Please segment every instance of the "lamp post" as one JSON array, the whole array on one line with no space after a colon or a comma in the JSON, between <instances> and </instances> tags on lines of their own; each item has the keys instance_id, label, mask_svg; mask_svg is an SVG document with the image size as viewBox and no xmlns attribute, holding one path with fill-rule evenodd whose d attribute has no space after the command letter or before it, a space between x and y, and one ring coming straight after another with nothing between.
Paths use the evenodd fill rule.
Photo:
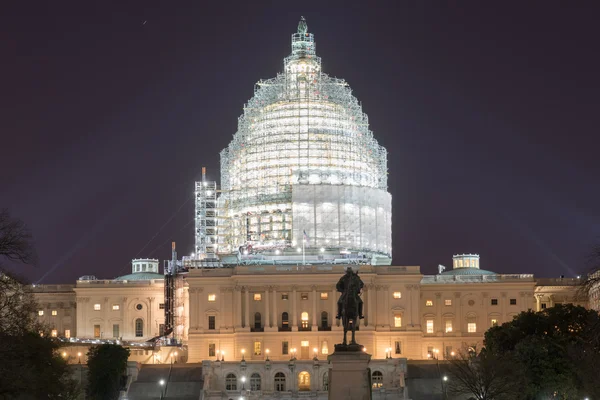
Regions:
<instances>
[{"instance_id":1,"label":"lamp post","mask_svg":"<svg viewBox=\"0 0 600 400\"><path fill-rule=\"evenodd\" d=\"M165 383L164 379L160 379L158 383L159 383L160 389L160 399L162 400L164 397L163 387L165 384Z\"/></svg>"},{"instance_id":2,"label":"lamp post","mask_svg":"<svg viewBox=\"0 0 600 400\"><path fill-rule=\"evenodd\" d=\"M224 360L225 351L221 351L221 361L225 361Z\"/></svg>"},{"instance_id":3,"label":"lamp post","mask_svg":"<svg viewBox=\"0 0 600 400\"><path fill-rule=\"evenodd\" d=\"M313 360L317 361L318 359L318 348L315 347L314 349L313 347L313 351L314 355Z\"/></svg>"},{"instance_id":4,"label":"lamp post","mask_svg":"<svg viewBox=\"0 0 600 400\"><path fill-rule=\"evenodd\" d=\"M246 377L244 376L243 375L241 379L242 383L242 390L245 390L245 385Z\"/></svg>"},{"instance_id":5,"label":"lamp post","mask_svg":"<svg viewBox=\"0 0 600 400\"><path fill-rule=\"evenodd\" d=\"M81 357L82 353L80 352L77 353L79 359L78 363L81 364Z\"/></svg>"},{"instance_id":6,"label":"lamp post","mask_svg":"<svg viewBox=\"0 0 600 400\"><path fill-rule=\"evenodd\" d=\"M245 353L245 349L243 349L241 350L242 356L242 361L244 361Z\"/></svg>"},{"instance_id":7,"label":"lamp post","mask_svg":"<svg viewBox=\"0 0 600 400\"><path fill-rule=\"evenodd\" d=\"M265 350L266 354L266 361L269 361L269 356L270 350L268 349Z\"/></svg>"}]
</instances>

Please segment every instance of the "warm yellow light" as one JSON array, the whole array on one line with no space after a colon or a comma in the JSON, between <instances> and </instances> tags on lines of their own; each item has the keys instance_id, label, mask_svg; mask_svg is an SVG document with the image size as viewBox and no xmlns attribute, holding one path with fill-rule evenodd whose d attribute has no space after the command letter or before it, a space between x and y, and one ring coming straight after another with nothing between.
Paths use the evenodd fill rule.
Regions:
<instances>
[{"instance_id":1,"label":"warm yellow light","mask_svg":"<svg viewBox=\"0 0 600 400\"><path fill-rule=\"evenodd\" d=\"M241 350L242 354L245 354L245 349L243 349Z\"/></svg>"},{"instance_id":2,"label":"warm yellow light","mask_svg":"<svg viewBox=\"0 0 600 400\"><path fill-rule=\"evenodd\" d=\"M266 349L266 354L269 354L270 352L270 350L268 349Z\"/></svg>"},{"instance_id":3,"label":"warm yellow light","mask_svg":"<svg viewBox=\"0 0 600 400\"><path fill-rule=\"evenodd\" d=\"M77 353L78 357L79 357L83 354L80 352Z\"/></svg>"},{"instance_id":4,"label":"warm yellow light","mask_svg":"<svg viewBox=\"0 0 600 400\"><path fill-rule=\"evenodd\" d=\"M67 355L66 351L65 353L64 351L62 354L63 357L66 357Z\"/></svg>"},{"instance_id":5,"label":"warm yellow light","mask_svg":"<svg viewBox=\"0 0 600 400\"><path fill-rule=\"evenodd\" d=\"M318 351L319 350L315 347L316 348L313 348L314 353L317 353Z\"/></svg>"},{"instance_id":6,"label":"warm yellow light","mask_svg":"<svg viewBox=\"0 0 600 400\"><path fill-rule=\"evenodd\" d=\"M363 347L363 352L366 352L367 350L367 348L365 347Z\"/></svg>"}]
</instances>

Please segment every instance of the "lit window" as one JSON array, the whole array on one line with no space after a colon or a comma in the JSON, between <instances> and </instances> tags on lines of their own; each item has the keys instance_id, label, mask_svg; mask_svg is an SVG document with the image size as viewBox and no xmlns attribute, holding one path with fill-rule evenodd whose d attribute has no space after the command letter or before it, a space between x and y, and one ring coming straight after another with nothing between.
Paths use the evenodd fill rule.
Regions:
<instances>
[{"instance_id":1,"label":"lit window","mask_svg":"<svg viewBox=\"0 0 600 400\"><path fill-rule=\"evenodd\" d=\"M450 299L445 299L445 306L451 306L452 304L452 300Z\"/></svg>"},{"instance_id":2,"label":"lit window","mask_svg":"<svg viewBox=\"0 0 600 400\"><path fill-rule=\"evenodd\" d=\"M39 316L43 316L44 315L44 311L43 310L39 310L38 313Z\"/></svg>"},{"instance_id":3,"label":"lit window","mask_svg":"<svg viewBox=\"0 0 600 400\"><path fill-rule=\"evenodd\" d=\"M51 336L53 337L57 337L57 330L55 329L51 331Z\"/></svg>"},{"instance_id":4,"label":"lit window","mask_svg":"<svg viewBox=\"0 0 600 400\"><path fill-rule=\"evenodd\" d=\"M498 325L497 319L491 319L491 326L493 327Z\"/></svg>"},{"instance_id":5,"label":"lit window","mask_svg":"<svg viewBox=\"0 0 600 400\"><path fill-rule=\"evenodd\" d=\"M309 341L301 341L301 347L308 347L309 345Z\"/></svg>"},{"instance_id":6,"label":"lit window","mask_svg":"<svg viewBox=\"0 0 600 400\"><path fill-rule=\"evenodd\" d=\"M97 304L99 303L95 304L94 305L94 310L101 310L101 304Z\"/></svg>"},{"instance_id":7,"label":"lit window","mask_svg":"<svg viewBox=\"0 0 600 400\"><path fill-rule=\"evenodd\" d=\"M321 292L320 295L321 300L327 300L328 298L328 293L326 292Z\"/></svg>"},{"instance_id":8,"label":"lit window","mask_svg":"<svg viewBox=\"0 0 600 400\"><path fill-rule=\"evenodd\" d=\"M426 332L429 333L434 333L434 321L432 320L427 320L426 323Z\"/></svg>"},{"instance_id":9,"label":"lit window","mask_svg":"<svg viewBox=\"0 0 600 400\"><path fill-rule=\"evenodd\" d=\"M396 314L395 316L394 314L394 327L401 327L402 325L402 316L400 314Z\"/></svg>"},{"instance_id":10,"label":"lit window","mask_svg":"<svg viewBox=\"0 0 600 400\"><path fill-rule=\"evenodd\" d=\"M468 331L469 333L473 333L477 332L476 325L476 323L474 322L469 322L468 325Z\"/></svg>"},{"instance_id":11,"label":"lit window","mask_svg":"<svg viewBox=\"0 0 600 400\"><path fill-rule=\"evenodd\" d=\"M372 374L372 378L371 380L373 389L374 388L381 388L383 385L383 373L379 371L374 371Z\"/></svg>"},{"instance_id":12,"label":"lit window","mask_svg":"<svg viewBox=\"0 0 600 400\"><path fill-rule=\"evenodd\" d=\"M431 307L429 306L433 306L433 301L431 300L426 300L426 306Z\"/></svg>"},{"instance_id":13,"label":"lit window","mask_svg":"<svg viewBox=\"0 0 600 400\"><path fill-rule=\"evenodd\" d=\"M304 329L308 328L308 321L309 317L307 312L302 312L301 317L301 324Z\"/></svg>"},{"instance_id":14,"label":"lit window","mask_svg":"<svg viewBox=\"0 0 600 400\"><path fill-rule=\"evenodd\" d=\"M393 298L396 299L400 299L401 297L401 292L394 292L393 294Z\"/></svg>"},{"instance_id":15,"label":"lit window","mask_svg":"<svg viewBox=\"0 0 600 400\"><path fill-rule=\"evenodd\" d=\"M289 297L287 293L285 293L281 295L281 299L284 300L288 300Z\"/></svg>"},{"instance_id":16,"label":"lit window","mask_svg":"<svg viewBox=\"0 0 600 400\"><path fill-rule=\"evenodd\" d=\"M452 324L452 320L446 320L445 323L445 332L452 332L453 329Z\"/></svg>"},{"instance_id":17,"label":"lit window","mask_svg":"<svg viewBox=\"0 0 600 400\"><path fill-rule=\"evenodd\" d=\"M325 339L322 343L321 353L324 354L328 354L328 343Z\"/></svg>"},{"instance_id":18,"label":"lit window","mask_svg":"<svg viewBox=\"0 0 600 400\"><path fill-rule=\"evenodd\" d=\"M254 297L254 301L261 301L262 297L263 296L259 293L255 293L253 297Z\"/></svg>"},{"instance_id":19,"label":"lit window","mask_svg":"<svg viewBox=\"0 0 600 400\"><path fill-rule=\"evenodd\" d=\"M216 294L209 294L208 296L208 300L209 302L213 302L216 301Z\"/></svg>"},{"instance_id":20,"label":"lit window","mask_svg":"<svg viewBox=\"0 0 600 400\"><path fill-rule=\"evenodd\" d=\"M308 293L301 293L301 300L308 300Z\"/></svg>"},{"instance_id":21,"label":"lit window","mask_svg":"<svg viewBox=\"0 0 600 400\"><path fill-rule=\"evenodd\" d=\"M52 310L51 314L53 315L51 316L57 316L57 310Z\"/></svg>"},{"instance_id":22,"label":"lit window","mask_svg":"<svg viewBox=\"0 0 600 400\"><path fill-rule=\"evenodd\" d=\"M120 310L120 305L117 304L113 304L112 306L112 310Z\"/></svg>"},{"instance_id":23,"label":"lit window","mask_svg":"<svg viewBox=\"0 0 600 400\"><path fill-rule=\"evenodd\" d=\"M64 334L65 336L65 338L70 338L70 330L66 329Z\"/></svg>"},{"instance_id":24,"label":"lit window","mask_svg":"<svg viewBox=\"0 0 600 400\"><path fill-rule=\"evenodd\" d=\"M255 341L254 344L254 355L261 355L261 342L259 341Z\"/></svg>"}]
</instances>

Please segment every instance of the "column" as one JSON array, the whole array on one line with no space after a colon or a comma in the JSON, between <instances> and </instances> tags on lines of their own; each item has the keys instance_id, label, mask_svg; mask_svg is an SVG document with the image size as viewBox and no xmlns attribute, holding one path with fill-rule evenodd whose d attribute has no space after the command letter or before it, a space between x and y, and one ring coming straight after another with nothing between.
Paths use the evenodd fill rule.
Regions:
<instances>
[{"instance_id":1,"label":"column","mask_svg":"<svg viewBox=\"0 0 600 400\"><path fill-rule=\"evenodd\" d=\"M500 298L501 304L501 319L502 323L506 321L507 321L506 315L505 314L507 297L507 293L505 292L501 292L501 300Z\"/></svg>"},{"instance_id":2,"label":"column","mask_svg":"<svg viewBox=\"0 0 600 400\"><path fill-rule=\"evenodd\" d=\"M190 314L189 319L189 330L194 332L197 328L197 316L195 312L197 308L197 299L198 293L196 288L189 288L188 292L190 300L189 301Z\"/></svg>"},{"instance_id":3,"label":"column","mask_svg":"<svg viewBox=\"0 0 600 400\"><path fill-rule=\"evenodd\" d=\"M276 328L278 328L278 321L277 302L277 286L273 286L273 297L272 295L273 301L273 312L272 325Z\"/></svg>"},{"instance_id":4,"label":"column","mask_svg":"<svg viewBox=\"0 0 600 400\"><path fill-rule=\"evenodd\" d=\"M439 333L443 333L444 331L442 320L442 304L441 292L436 292L435 294L436 308L436 323L437 327L436 327L435 331Z\"/></svg>"},{"instance_id":5,"label":"column","mask_svg":"<svg viewBox=\"0 0 600 400\"><path fill-rule=\"evenodd\" d=\"M153 312L154 302L155 298L154 297L150 297L148 298L149 302L149 309L148 313L149 317L148 326L148 336L152 337L156 336L156 332L154 331L155 327L154 315Z\"/></svg>"},{"instance_id":6,"label":"column","mask_svg":"<svg viewBox=\"0 0 600 400\"><path fill-rule=\"evenodd\" d=\"M265 292L265 300L264 305L265 303L265 312L266 316L265 323L265 328L270 328L271 326L270 309L269 302L269 298L270 286L267 286Z\"/></svg>"},{"instance_id":7,"label":"column","mask_svg":"<svg viewBox=\"0 0 600 400\"><path fill-rule=\"evenodd\" d=\"M367 290L367 312L366 319L367 323L366 325L370 327L374 327L375 317L374 319L373 308L373 297L372 293L374 284L368 284L364 286Z\"/></svg>"},{"instance_id":8,"label":"column","mask_svg":"<svg viewBox=\"0 0 600 400\"><path fill-rule=\"evenodd\" d=\"M109 297L105 297L104 300L104 314L103 333L100 337L107 338L111 338L112 336L112 326L109 326L110 313L111 305L109 302Z\"/></svg>"},{"instance_id":9,"label":"column","mask_svg":"<svg viewBox=\"0 0 600 400\"><path fill-rule=\"evenodd\" d=\"M548 307L553 307L554 305L554 300L555 296L553 295L549 295L548 298L549 298L549 302Z\"/></svg>"},{"instance_id":10,"label":"column","mask_svg":"<svg viewBox=\"0 0 600 400\"><path fill-rule=\"evenodd\" d=\"M457 316L456 327L453 326L453 332L456 332L458 337L461 334L462 330L462 310L461 293L459 292L455 292L454 295L456 304Z\"/></svg>"},{"instance_id":11,"label":"column","mask_svg":"<svg viewBox=\"0 0 600 400\"><path fill-rule=\"evenodd\" d=\"M196 306L194 311L196 315L197 327L198 330L203 330L205 319L205 299L203 295L203 288L197 288L197 303L194 305Z\"/></svg>"},{"instance_id":12,"label":"column","mask_svg":"<svg viewBox=\"0 0 600 400\"><path fill-rule=\"evenodd\" d=\"M121 338L125 336L124 334L125 332L125 327L129 320L127 311L127 297L123 297L121 300L121 313L120 311L121 317L121 321L122 321L119 327L119 337Z\"/></svg>"},{"instance_id":13,"label":"column","mask_svg":"<svg viewBox=\"0 0 600 400\"><path fill-rule=\"evenodd\" d=\"M420 303L420 285L416 284L414 285L413 286L413 293L412 291L413 298L412 303L413 307L415 310L414 314L416 319L416 326L421 327Z\"/></svg>"},{"instance_id":14,"label":"column","mask_svg":"<svg viewBox=\"0 0 600 400\"><path fill-rule=\"evenodd\" d=\"M332 330L334 326L336 326L338 320L336 319L337 311L337 299L338 301L336 294L337 294L335 286L335 284L331 290L331 307L332 305L331 312L331 324Z\"/></svg>"},{"instance_id":15,"label":"column","mask_svg":"<svg viewBox=\"0 0 600 400\"><path fill-rule=\"evenodd\" d=\"M244 326L245 328L249 328L249 300L250 302L249 293L249 287L247 286L245 286L245 305L244 322Z\"/></svg>"},{"instance_id":16,"label":"column","mask_svg":"<svg viewBox=\"0 0 600 400\"><path fill-rule=\"evenodd\" d=\"M318 330L317 320L317 298L316 285L314 285L310 288L312 288L312 298L313 296L312 312L313 316L312 317L312 326L311 330L315 331Z\"/></svg>"},{"instance_id":17,"label":"column","mask_svg":"<svg viewBox=\"0 0 600 400\"><path fill-rule=\"evenodd\" d=\"M384 300L385 314L384 321L386 326L389 328L390 326L390 311L389 300L390 296L389 289L389 285L385 285L384 288L385 302Z\"/></svg>"},{"instance_id":18,"label":"column","mask_svg":"<svg viewBox=\"0 0 600 400\"><path fill-rule=\"evenodd\" d=\"M297 286L293 284L292 289L292 331L296 331L298 330L297 323L297 305L296 307L297 301L297 292L296 294Z\"/></svg>"},{"instance_id":19,"label":"column","mask_svg":"<svg viewBox=\"0 0 600 400\"><path fill-rule=\"evenodd\" d=\"M235 322L234 326L237 330L241 327L242 319L242 315L241 294L241 286L236 286L234 287L235 309Z\"/></svg>"},{"instance_id":20,"label":"column","mask_svg":"<svg viewBox=\"0 0 600 400\"><path fill-rule=\"evenodd\" d=\"M410 326L413 327L414 325L413 311L412 302L412 286L414 285L405 285L405 287L408 292L408 311L410 315L409 317L410 319Z\"/></svg>"},{"instance_id":21,"label":"column","mask_svg":"<svg viewBox=\"0 0 600 400\"><path fill-rule=\"evenodd\" d=\"M536 300L536 312L540 312L541 310L541 296L540 294L536 294L535 296Z\"/></svg>"}]
</instances>

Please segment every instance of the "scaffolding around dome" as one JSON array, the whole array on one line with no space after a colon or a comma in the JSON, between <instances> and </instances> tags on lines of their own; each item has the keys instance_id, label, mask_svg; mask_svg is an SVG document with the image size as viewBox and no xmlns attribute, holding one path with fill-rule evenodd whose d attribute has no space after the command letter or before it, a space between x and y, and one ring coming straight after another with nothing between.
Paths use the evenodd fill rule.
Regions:
<instances>
[{"instance_id":1,"label":"scaffolding around dome","mask_svg":"<svg viewBox=\"0 0 600 400\"><path fill-rule=\"evenodd\" d=\"M321 72L321 59L317 57L314 37L308 30L303 18L291 39L292 53L284 59L284 72L271 79L259 81L238 122L238 130L228 147L221 152L221 179L220 196L216 199L216 184L204 180L196 185L196 253L199 259L227 259L227 255L234 255L238 263L272 257L281 260L297 261L301 252L303 262L331 262L340 258L372 261L374 256L386 259L391 258L391 197L387 190L387 150L378 144L369 128L368 118L346 82ZM217 225L214 233L210 227L211 203L216 200L213 222Z\"/></svg>"}]
</instances>

